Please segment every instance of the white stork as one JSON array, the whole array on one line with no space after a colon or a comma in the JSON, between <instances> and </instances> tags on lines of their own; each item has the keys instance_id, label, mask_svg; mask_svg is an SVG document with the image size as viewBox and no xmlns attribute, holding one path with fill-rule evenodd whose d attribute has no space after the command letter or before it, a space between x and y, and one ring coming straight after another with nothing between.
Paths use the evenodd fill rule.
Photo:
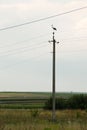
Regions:
<instances>
[{"instance_id":1,"label":"white stork","mask_svg":"<svg viewBox=\"0 0 87 130\"><path fill-rule=\"evenodd\" d=\"M52 26L54 25L51 25L54 31L55 29L56 31L58 30L54 27Z\"/></svg>"}]
</instances>

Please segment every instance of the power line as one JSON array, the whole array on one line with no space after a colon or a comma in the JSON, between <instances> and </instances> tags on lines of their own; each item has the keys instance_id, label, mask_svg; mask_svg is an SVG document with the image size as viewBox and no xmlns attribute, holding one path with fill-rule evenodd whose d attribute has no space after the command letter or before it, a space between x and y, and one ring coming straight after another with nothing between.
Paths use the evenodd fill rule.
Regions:
<instances>
[{"instance_id":1,"label":"power line","mask_svg":"<svg viewBox=\"0 0 87 130\"><path fill-rule=\"evenodd\" d=\"M27 22L20 24L10 26L6 27L0 28L0 31L2 31L14 28L20 27L26 25L33 24L31 23L36 23L42 21L43 21L54 18L60 16L71 13L81 10L86 9L87 7L87 6L85 6L83 7L77 8L72 10L61 13L54 15L46 17L39 19Z\"/></svg>"},{"instance_id":2,"label":"power line","mask_svg":"<svg viewBox=\"0 0 87 130\"><path fill-rule=\"evenodd\" d=\"M59 53L68 54L69 55L76 54L74 55L79 54L81 55L83 53L87 53L87 49L79 49L77 50L71 50L67 51L69 50L64 51L63 49L63 51L59 51Z\"/></svg>"},{"instance_id":3,"label":"power line","mask_svg":"<svg viewBox=\"0 0 87 130\"><path fill-rule=\"evenodd\" d=\"M29 39L26 39L21 41L14 42L9 44L9 43L3 43L7 45L0 46L0 49L2 49L2 48L12 47L16 45L18 45L23 43L25 44L25 42L29 42L30 41L32 42L32 40L37 39L42 37L45 36L45 35L40 35L36 37L33 37ZM67 38L60 38L60 40L63 40L63 41L69 40L70 41L70 40L77 40L77 41L80 41L80 40L87 40L87 37L67 37ZM32 45L39 45L40 43L43 43L43 42L40 42L40 43L29 43L29 46L32 47ZM46 34L46 37L48 33ZM44 42L46 42L45 40ZM50 33L49 33L50 34ZM72 41L73 42L73 41ZM31 46L30 46L31 45Z\"/></svg>"},{"instance_id":4,"label":"power line","mask_svg":"<svg viewBox=\"0 0 87 130\"><path fill-rule=\"evenodd\" d=\"M39 43L36 43L36 46L32 46L32 45L30 46L29 44L28 46L24 46L24 47L19 47L20 48L10 49L6 51L1 51L0 54L1 55L0 58L2 56L14 55L15 53L18 54L19 53L30 51L32 50L40 48L47 46L44 43L46 43L47 41L39 42ZM73 40L87 40L87 38L86 37L70 37L70 38L66 38L66 39L60 39L60 40L72 40L73 43ZM1 54L2 54L2 55Z\"/></svg>"},{"instance_id":5,"label":"power line","mask_svg":"<svg viewBox=\"0 0 87 130\"><path fill-rule=\"evenodd\" d=\"M36 46L32 47L34 46L29 46L30 45L26 46L25 46L13 49L8 49L10 50L0 52L1 53L6 52L4 53L16 51L19 50L17 51L28 48L29 47L30 49L40 47L38 46L43 46L41 45L47 41L42 41L44 42L37 43Z\"/></svg>"},{"instance_id":6,"label":"power line","mask_svg":"<svg viewBox=\"0 0 87 130\"><path fill-rule=\"evenodd\" d=\"M0 71L2 71L6 69L11 69L11 67L18 65L22 63L25 63L32 59L33 60L37 60L35 61L39 60L35 58L41 57L48 54L48 52L46 52L41 54L40 54L36 56L36 55L28 59L27 59L13 63L14 64L7 65L0 68Z\"/></svg>"},{"instance_id":7,"label":"power line","mask_svg":"<svg viewBox=\"0 0 87 130\"><path fill-rule=\"evenodd\" d=\"M31 41L32 42L32 40L38 39L45 36L49 36L47 35L51 33L45 33L47 34L42 34L35 37L31 37L31 38L20 41L18 41L8 44L10 43L2 43L6 45L0 46L0 48L5 48L10 47L21 44L27 42ZM30 43L28 44L30 45ZM34 44L36 44L35 42ZM31 43L32 44L34 43Z\"/></svg>"},{"instance_id":8,"label":"power line","mask_svg":"<svg viewBox=\"0 0 87 130\"><path fill-rule=\"evenodd\" d=\"M26 48L18 48L13 50L9 50L5 52L3 52L7 54L0 53L4 55L0 55L0 57L5 56L13 55L16 54L23 53L28 51L28 52L33 50L36 49L46 47L48 45L41 45L43 46L38 46L30 48L24 47Z\"/></svg>"},{"instance_id":9,"label":"power line","mask_svg":"<svg viewBox=\"0 0 87 130\"><path fill-rule=\"evenodd\" d=\"M66 40L70 41L70 39L73 43L73 40L79 41L82 40L87 40L87 37L69 37L65 38L60 38L60 40L64 41L68 41Z\"/></svg>"}]
</instances>

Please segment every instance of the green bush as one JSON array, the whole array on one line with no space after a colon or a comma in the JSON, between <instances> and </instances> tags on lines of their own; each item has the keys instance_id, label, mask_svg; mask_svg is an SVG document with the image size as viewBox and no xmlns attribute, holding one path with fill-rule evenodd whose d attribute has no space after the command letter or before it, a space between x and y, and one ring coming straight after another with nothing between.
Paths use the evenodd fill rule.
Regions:
<instances>
[{"instance_id":1,"label":"green bush","mask_svg":"<svg viewBox=\"0 0 87 130\"><path fill-rule=\"evenodd\" d=\"M56 109L64 109L68 106L66 106L67 104L67 100L63 98L57 98L56 101Z\"/></svg>"},{"instance_id":2,"label":"green bush","mask_svg":"<svg viewBox=\"0 0 87 130\"><path fill-rule=\"evenodd\" d=\"M56 98L55 101L55 105L56 109L65 109L67 104L65 99L63 98ZM45 109L47 109L51 110L52 108L52 97L49 99L48 100L45 104Z\"/></svg>"},{"instance_id":3,"label":"green bush","mask_svg":"<svg viewBox=\"0 0 87 130\"><path fill-rule=\"evenodd\" d=\"M75 95L74 95L67 99L61 98L56 98L55 103L56 110L57 109L87 109L87 95L79 94ZM49 99L48 100L45 104L45 109L47 109L51 110L52 108L52 97Z\"/></svg>"},{"instance_id":4,"label":"green bush","mask_svg":"<svg viewBox=\"0 0 87 130\"><path fill-rule=\"evenodd\" d=\"M67 102L68 102L67 105L68 108L73 109L87 109L87 95L80 94L78 95L74 95L70 98L69 98Z\"/></svg>"}]
</instances>

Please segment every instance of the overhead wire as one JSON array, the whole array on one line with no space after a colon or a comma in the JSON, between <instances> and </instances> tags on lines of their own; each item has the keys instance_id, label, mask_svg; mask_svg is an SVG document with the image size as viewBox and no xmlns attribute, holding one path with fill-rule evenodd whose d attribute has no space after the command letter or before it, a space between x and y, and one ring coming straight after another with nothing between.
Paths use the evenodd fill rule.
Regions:
<instances>
[{"instance_id":1,"label":"overhead wire","mask_svg":"<svg viewBox=\"0 0 87 130\"><path fill-rule=\"evenodd\" d=\"M10 50L0 53L1 54L0 57L5 56L13 55L16 54L16 55L20 53L23 53L29 51L27 52L34 50L35 49L42 48L47 46L47 44L43 44L45 45L36 46L32 47L31 48L26 46L26 47L21 48L17 48L13 50ZM45 43L45 41L40 43L38 44ZM5 55L5 53L6 53L6 54Z\"/></svg>"},{"instance_id":2,"label":"overhead wire","mask_svg":"<svg viewBox=\"0 0 87 130\"><path fill-rule=\"evenodd\" d=\"M51 33L45 33L47 34L42 34L35 37L31 37L31 38L20 41L15 42L8 44L10 43L3 43L6 45L0 46L0 48L5 48L10 47L21 44L22 46L23 42L25 44L27 42L29 42L29 46L30 44L30 41L33 41L37 39L41 38L45 36L49 36L47 35ZM37 44L35 43L31 43L32 44Z\"/></svg>"},{"instance_id":3,"label":"overhead wire","mask_svg":"<svg viewBox=\"0 0 87 130\"><path fill-rule=\"evenodd\" d=\"M87 48L85 49L80 49L70 50L60 51L60 53L65 53L69 54L76 53L83 52L87 53Z\"/></svg>"},{"instance_id":4,"label":"overhead wire","mask_svg":"<svg viewBox=\"0 0 87 130\"><path fill-rule=\"evenodd\" d=\"M8 29L17 28L17 27L21 27L21 26L28 25L28 24L37 23L37 22L43 21L48 19L50 19L55 17L62 16L62 15L69 14L69 13L72 13L77 11L82 10L87 8L87 6L84 6L85 7L77 8L77 9L73 9L74 10L67 11L62 13L59 13L60 14L52 15L52 16L49 16L44 18L38 19L37 20L33 20L34 21L26 22L26 23L18 24L18 25L12 25L13 26L3 27L3 28L0 28L0 31L8 30ZM5 53L8 53L8 54L5 55L3 56L7 56L7 55L14 55L14 54L17 54L22 52L27 52L27 50L29 51L29 50L32 50L37 48L41 48L41 46L38 47L34 47L34 48L27 48L28 47L18 48L13 50L8 50L8 52ZM15 43L15 44L18 44L18 43ZM18 51L18 52L15 52L15 51ZM23 41L24 43L25 41ZM47 42L47 41L46 41ZM43 46L44 47L44 46ZM14 51L14 52L13 52ZM10 53L9 53L10 52Z\"/></svg>"},{"instance_id":5,"label":"overhead wire","mask_svg":"<svg viewBox=\"0 0 87 130\"><path fill-rule=\"evenodd\" d=\"M32 46L32 45L30 46L30 45L27 45L27 46L22 46L22 47L19 47L14 49L9 49L10 50L2 51L0 52L0 54L2 56L2 54L5 54L5 56L10 54L10 55L16 52L19 52L17 54L24 51L25 52L25 50L27 51L28 50L30 51L30 50L37 49L45 46L45 44L43 45L43 43L46 43L47 41L39 42L39 43L35 43L35 46ZM86 37L70 37L70 38L62 39L62 40L69 40L69 41L72 40L72 42L75 42L73 40L78 40L79 41L79 40L87 40L87 38ZM7 54L8 52L9 54ZM61 40L61 39L60 39ZM5 49L5 48L4 48ZM5 54L6 53L6 54Z\"/></svg>"},{"instance_id":6,"label":"overhead wire","mask_svg":"<svg viewBox=\"0 0 87 130\"><path fill-rule=\"evenodd\" d=\"M15 28L20 27L34 23L41 22L39 21L44 21L50 19L60 16L71 13L81 10L86 9L87 7L87 6L84 6L82 7L70 10L65 12L59 13L55 15L50 16L38 19L30 21L20 24L10 26L6 27L0 28L0 31L5 31L6 30Z\"/></svg>"},{"instance_id":7,"label":"overhead wire","mask_svg":"<svg viewBox=\"0 0 87 130\"><path fill-rule=\"evenodd\" d=\"M60 38L60 40L64 41L68 41L72 40L72 42L76 40L77 41L83 40L87 40L87 37L69 37L65 38Z\"/></svg>"},{"instance_id":8,"label":"overhead wire","mask_svg":"<svg viewBox=\"0 0 87 130\"><path fill-rule=\"evenodd\" d=\"M22 63L25 63L31 60L31 59L35 61L36 60L36 61L40 59L38 59L36 58L41 57L45 55L50 54L49 52L45 52L42 54L40 54L36 56L36 55L30 58L16 62L12 64L4 66L0 68L0 71L2 71L6 69L10 69L12 67L16 65L18 65Z\"/></svg>"}]
</instances>

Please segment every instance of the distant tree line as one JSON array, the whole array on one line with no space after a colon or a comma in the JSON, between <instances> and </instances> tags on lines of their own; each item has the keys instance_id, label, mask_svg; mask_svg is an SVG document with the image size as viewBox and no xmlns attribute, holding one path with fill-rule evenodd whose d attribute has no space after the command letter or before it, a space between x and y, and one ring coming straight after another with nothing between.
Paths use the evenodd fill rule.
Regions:
<instances>
[{"instance_id":1,"label":"distant tree line","mask_svg":"<svg viewBox=\"0 0 87 130\"><path fill-rule=\"evenodd\" d=\"M61 109L59 110L66 109L87 109L87 95L81 94L76 94L78 95L73 95L67 99L60 97L61 98L56 98L56 104L55 102L56 109ZM45 104L45 109L51 110L52 108L52 96L50 99L49 98Z\"/></svg>"}]
</instances>

